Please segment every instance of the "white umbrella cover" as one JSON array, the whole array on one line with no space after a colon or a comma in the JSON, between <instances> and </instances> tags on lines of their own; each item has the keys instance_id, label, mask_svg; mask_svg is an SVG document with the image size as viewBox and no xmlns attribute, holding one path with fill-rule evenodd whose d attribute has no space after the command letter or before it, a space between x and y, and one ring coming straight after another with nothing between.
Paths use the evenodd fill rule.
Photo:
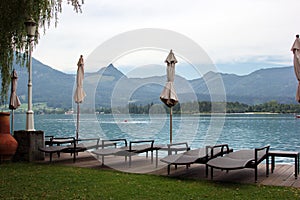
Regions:
<instances>
[{"instance_id":1,"label":"white umbrella cover","mask_svg":"<svg viewBox=\"0 0 300 200\"><path fill-rule=\"evenodd\" d=\"M74 96L74 100L77 104L77 118L76 135L76 139L78 139L79 135L79 116L80 112L79 108L79 104L82 103L86 95L86 94L83 88L84 72L84 63L83 56L81 55L79 60L77 64L78 68L77 70L76 85L77 86L75 92Z\"/></svg>"},{"instance_id":2,"label":"white umbrella cover","mask_svg":"<svg viewBox=\"0 0 300 200\"><path fill-rule=\"evenodd\" d=\"M294 68L295 74L298 80L298 87L296 93L296 98L297 102L299 102L300 104L300 42L299 35L296 35L296 38L291 49L292 52L293 50L294 57L293 62L294 60Z\"/></svg>"},{"instance_id":3,"label":"white umbrella cover","mask_svg":"<svg viewBox=\"0 0 300 200\"><path fill-rule=\"evenodd\" d=\"M74 101L77 103L82 103L86 94L83 88L84 72L84 63L83 56L81 55L79 60L77 64L78 67L77 72L76 83L77 85L74 96Z\"/></svg>"},{"instance_id":4,"label":"white umbrella cover","mask_svg":"<svg viewBox=\"0 0 300 200\"><path fill-rule=\"evenodd\" d=\"M9 107L12 111L11 120L11 131L13 134L14 130L14 110L18 108L21 104L21 103L18 97L16 92L17 88L17 80L18 78L16 70L14 69L12 73L11 80L11 91Z\"/></svg>"},{"instance_id":5,"label":"white umbrella cover","mask_svg":"<svg viewBox=\"0 0 300 200\"><path fill-rule=\"evenodd\" d=\"M17 80L18 78L16 70L14 69L12 73L11 82L11 93L10 98L9 109L15 110L16 109L21 105L21 103L16 93L17 87Z\"/></svg>"},{"instance_id":6,"label":"white umbrella cover","mask_svg":"<svg viewBox=\"0 0 300 200\"><path fill-rule=\"evenodd\" d=\"M170 144L172 144L172 107L176 105L178 102L178 98L174 87L175 69L175 65L177 62L177 61L174 54L171 50L168 56L165 61L167 64L167 81L165 86L161 94L160 93L160 98L165 104L167 106L170 108Z\"/></svg>"}]
</instances>

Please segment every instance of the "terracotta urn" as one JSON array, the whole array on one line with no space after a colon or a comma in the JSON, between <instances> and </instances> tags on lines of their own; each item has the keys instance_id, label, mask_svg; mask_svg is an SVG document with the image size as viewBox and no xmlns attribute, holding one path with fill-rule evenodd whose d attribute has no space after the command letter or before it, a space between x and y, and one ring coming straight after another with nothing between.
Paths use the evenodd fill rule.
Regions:
<instances>
[{"instance_id":1,"label":"terracotta urn","mask_svg":"<svg viewBox=\"0 0 300 200\"><path fill-rule=\"evenodd\" d=\"M15 153L17 149L18 144L14 137L10 134L10 113L8 112L0 112L0 162L3 161L11 160Z\"/></svg>"}]
</instances>

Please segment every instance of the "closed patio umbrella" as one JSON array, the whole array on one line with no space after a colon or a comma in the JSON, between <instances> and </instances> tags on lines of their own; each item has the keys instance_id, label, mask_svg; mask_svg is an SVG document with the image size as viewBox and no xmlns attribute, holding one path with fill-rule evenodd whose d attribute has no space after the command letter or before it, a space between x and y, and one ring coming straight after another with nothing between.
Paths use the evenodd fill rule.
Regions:
<instances>
[{"instance_id":1,"label":"closed patio umbrella","mask_svg":"<svg viewBox=\"0 0 300 200\"><path fill-rule=\"evenodd\" d=\"M167 64L167 81L165 86L163 90L160 95L160 99L165 103L166 107L167 105L170 109L170 144L172 144L172 109L178 102L178 98L174 87L175 69L175 65L177 62L177 61L174 54L171 50L168 56L165 61Z\"/></svg>"},{"instance_id":2,"label":"closed patio umbrella","mask_svg":"<svg viewBox=\"0 0 300 200\"><path fill-rule=\"evenodd\" d=\"M14 128L14 110L18 108L21 104L21 103L18 97L16 92L17 88L17 80L18 78L16 70L15 69L12 71L11 82L11 91L9 107L12 111L11 124L11 131L13 134Z\"/></svg>"},{"instance_id":3,"label":"closed patio umbrella","mask_svg":"<svg viewBox=\"0 0 300 200\"><path fill-rule=\"evenodd\" d=\"M79 60L77 64L78 68L77 70L76 83L76 89L74 95L74 100L76 104L77 102L77 115L76 132L76 139L78 139L79 135L79 121L80 109L79 104L82 103L86 95L86 94L83 88L84 72L84 63L83 56L81 55Z\"/></svg>"},{"instance_id":4,"label":"closed patio umbrella","mask_svg":"<svg viewBox=\"0 0 300 200\"><path fill-rule=\"evenodd\" d=\"M295 74L298 80L298 87L296 93L296 99L299 104L300 102L300 42L299 35L296 35L296 38L291 49L292 52L293 50L294 57L293 62L294 60L294 68Z\"/></svg>"}]
</instances>

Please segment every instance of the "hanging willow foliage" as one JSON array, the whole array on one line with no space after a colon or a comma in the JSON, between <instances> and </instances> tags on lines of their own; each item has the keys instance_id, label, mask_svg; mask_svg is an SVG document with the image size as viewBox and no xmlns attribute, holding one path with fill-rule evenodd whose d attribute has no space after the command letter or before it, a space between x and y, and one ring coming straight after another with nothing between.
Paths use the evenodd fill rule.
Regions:
<instances>
[{"instance_id":1,"label":"hanging willow foliage","mask_svg":"<svg viewBox=\"0 0 300 200\"><path fill-rule=\"evenodd\" d=\"M50 22L54 20L56 27L58 19L58 14L62 12L62 4L63 0L1 0L0 3L0 61L1 83L0 105L6 100L11 79L10 75L12 71L12 67L14 60L24 66L28 57L28 43L26 39L27 34L24 23L27 19L32 18L37 22L37 30L34 44L37 45L39 38L39 31L41 30L45 33L46 29L50 26ZM67 4L71 4L76 12L81 12L81 6L84 2L84 0L66 0Z\"/></svg>"}]
</instances>

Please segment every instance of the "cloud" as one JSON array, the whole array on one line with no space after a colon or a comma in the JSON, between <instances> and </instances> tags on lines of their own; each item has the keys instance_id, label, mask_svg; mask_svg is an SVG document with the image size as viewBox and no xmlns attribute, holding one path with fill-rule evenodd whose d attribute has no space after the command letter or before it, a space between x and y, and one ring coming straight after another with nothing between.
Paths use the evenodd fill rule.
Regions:
<instances>
[{"instance_id":1,"label":"cloud","mask_svg":"<svg viewBox=\"0 0 300 200\"><path fill-rule=\"evenodd\" d=\"M264 56L272 56L284 58L281 63L292 63L290 48L294 40L295 34L299 32L298 23L298 10L300 6L300 2L296 0L275 1L269 0L229 0L225 1L217 0L208 1L200 0L175 1L169 0L159 1L161 0L145 1L133 0L121 1L101 0L103 1L89 0L83 6L83 13L75 13L69 5L63 5L63 12L60 16L59 23L57 28L51 27L41 39L37 47L33 52L33 56L44 63L62 71L69 72L75 72L77 59L81 53L86 57L99 45L114 36L127 31L143 28L162 28L175 31L188 37L200 45L212 59L216 63L232 62L239 59L245 59Z\"/></svg>"}]
</instances>

